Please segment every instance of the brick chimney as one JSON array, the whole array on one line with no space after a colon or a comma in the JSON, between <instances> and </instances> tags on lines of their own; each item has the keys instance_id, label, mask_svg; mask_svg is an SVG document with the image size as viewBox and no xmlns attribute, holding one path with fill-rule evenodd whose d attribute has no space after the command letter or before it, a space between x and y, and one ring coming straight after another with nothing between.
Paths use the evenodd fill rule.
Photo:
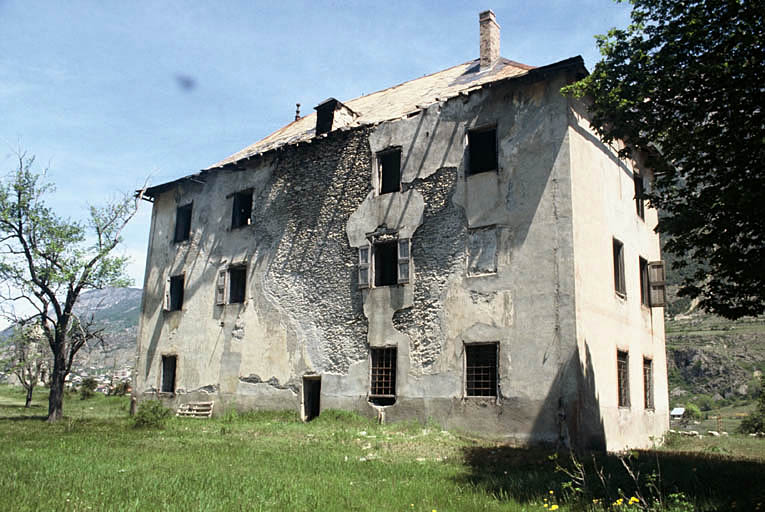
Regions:
<instances>
[{"instance_id":1,"label":"brick chimney","mask_svg":"<svg viewBox=\"0 0 765 512\"><path fill-rule=\"evenodd\" d=\"M500 27L497 23L493 11L489 10L480 13L479 17L480 29L480 70L483 71L491 68L500 59Z\"/></svg>"}]
</instances>

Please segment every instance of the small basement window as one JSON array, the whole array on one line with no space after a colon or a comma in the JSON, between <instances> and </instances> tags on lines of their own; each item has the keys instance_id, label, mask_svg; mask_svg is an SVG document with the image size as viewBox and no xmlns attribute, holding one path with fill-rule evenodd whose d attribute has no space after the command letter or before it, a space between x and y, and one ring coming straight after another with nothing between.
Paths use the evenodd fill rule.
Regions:
<instances>
[{"instance_id":1,"label":"small basement window","mask_svg":"<svg viewBox=\"0 0 765 512\"><path fill-rule=\"evenodd\" d=\"M496 127L473 130L468 132L468 141L469 163L467 171L467 175L472 175L485 172L494 171L498 170L498 157L497 150Z\"/></svg>"},{"instance_id":2,"label":"small basement window","mask_svg":"<svg viewBox=\"0 0 765 512\"><path fill-rule=\"evenodd\" d=\"M401 191L401 148L394 148L378 153L377 157L378 161L379 172L378 176L379 180L379 194L384 194Z\"/></svg>"},{"instance_id":3,"label":"small basement window","mask_svg":"<svg viewBox=\"0 0 765 512\"><path fill-rule=\"evenodd\" d=\"M629 363L628 352L624 351L617 351L617 379L618 401L618 406L626 408L630 407L629 392Z\"/></svg>"},{"instance_id":4,"label":"small basement window","mask_svg":"<svg viewBox=\"0 0 765 512\"><path fill-rule=\"evenodd\" d=\"M190 236L190 232L192 211L192 202L186 205L178 207L176 211L176 222L174 234L174 242L180 242L189 240Z\"/></svg>"},{"instance_id":5,"label":"small basement window","mask_svg":"<svg viewBox=\"0 0 765 512\"><path fill-rule=\"evenodd\" d=\"M383 348L370 348L370 390L369 399L372 404L383 406L395 404L396 371L396 353L397 349L394 347L387 347Z\"/></svg>"},{"instance_id":6,"label":"small basement window","mask_svg":"<svg viewBox=\"0 0 765 512\"><path fill-rule=\"evenodd\" d=\"M168 281L167 292L165 298L165 309L169 311L177 311L182 309L184 298L184 281L185 279L183 274L179 275L171 276Z\"/></svg>"},{"instance_id":7,"label":"small basement window","mask_svg":"<svg viewBox=\"0 0 765 512\"><path fill-rule=\"evenodd\" d=\"M616 293L623 297L626 296L625 271L624 268L624 244L615 238L613 240L613 261L614 285Z\"/></svg>"},{"instance_id":8,"label":"small basement window","mask_svg":"<svg viewBox=\"0 0 765 512\"><path fill-rule=\"evenodd\" d=\"M244 191L238 192L233 195L233 203L231 228L234 229L246 226L251 224L252 206L253 193L252 188Z\"/></svg>"},{"instance_id":9,"label":"small basement window","mask_svg":"<svg viewBox=\"0 0 765 512\"><path fill-rule=\"evenodd\" d=\"M161 392L166 393L175 393L176 368L177 362L177 356L173 355L162 355Z\"/></svg>"},{"instance_id":10,"label":"small basement window","mask_svg":"<svg viewBox=\"0 0 765 512\"><path fill-rule=\"evenodd\" d=\"M465 351L466 396L471 397L497 397L497 360L498 344L494 343L488 344L465 344Z\"/></svg>"},{"instance_id":11,"label":"small basement window","mask_svg":"<svg viewBox=\"0 0 765 512\"><path fill-rule=\"evenodd\" d=\"M229 291L228 292L228 303L242 303L245 301L246 291L246 266L242 265L230 266L228 272Z\"/></svg>"},{"instance_id":12,"label":"small basement window","mask_svg":"<svg viewBox=\"0 0 765 512\"><path fill-rule=\"evenodd\" d=\"M643 357L643 372L644 394L644 408L647 410L653 410L654 408L653 372L653 368L652 359Z\"/></svg>"}]
</instances>

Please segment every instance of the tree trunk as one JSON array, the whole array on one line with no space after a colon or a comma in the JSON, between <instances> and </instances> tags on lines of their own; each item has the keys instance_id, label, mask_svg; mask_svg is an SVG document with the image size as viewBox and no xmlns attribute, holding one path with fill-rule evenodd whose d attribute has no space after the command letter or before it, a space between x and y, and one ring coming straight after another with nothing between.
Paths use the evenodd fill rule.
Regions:
<instances>
[{"instance_id":1,"label":"tree trunk","mask_svg":"<svg viewBox=\"0 0 765 512\"><path fill-rule=\"evenodd\" d=\"M30 384L27 388L26 400L25 404L25 408L29 408L31 404L34 386Z\"/></svg>"},{"instance_id":2,"label":"tree trunk","mask_svg":"<svg viewBox=\"0 0 765 512\"><path fill-rule=\"evenodd\" d=\"M63 396L66 374L66 368L65 351L62 343L59 349L54 352L54 365L53 370L50 375L50 385L48 422L55 422L62 418L63 414Z\"/></svg>"}]
</instances>

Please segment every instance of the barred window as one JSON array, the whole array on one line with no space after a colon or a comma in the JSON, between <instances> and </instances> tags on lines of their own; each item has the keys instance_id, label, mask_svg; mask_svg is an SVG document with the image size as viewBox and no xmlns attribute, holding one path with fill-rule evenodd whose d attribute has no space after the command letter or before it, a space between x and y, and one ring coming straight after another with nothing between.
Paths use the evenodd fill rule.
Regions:
<instances>
[{"instance_id":1,"label":"barred window","mask_svg":"<svg viewBox=\"0 0 765 512\"><path fill-rule=\"evenodd\" d=\"M497 356L498 346L495 342L490 344L469 344L465 345L466 369L466 396L471 397L497 397Z\"/></svg>"},{"instance_id":2,"label":"barred window","mask_svg":"<svg viewBox=\"0 0 765 512\"><path fill-rule=\"evenodd\" d=\"M654 409L654 403L653 376L652 359L647 358L643 358L643 371L644 393L644 408L648 410Z\"/></svg>"},{"instance_id":3,"label":"barred window","mask_svg":"<svg viewBox=\"0 0 765 512\"><path fill-rule=\"evenodd\" d=\"M396 347L387 347L385 348L370 348L370 355L371 360L370 371L370 401L377 405L392 405L395 401L396 369Z\"/></svg>"},{"instance_id":4,"label":"barred window","mask_svg":"<svg viewBox=\"0 0 765 512\"><path fill-rule=\"evenodd\" d=\"M622 351L617 351L617 376L618 398L618 407L630 407L629 394L629 375L628 352Z\"/></svg>"}]
</instances>

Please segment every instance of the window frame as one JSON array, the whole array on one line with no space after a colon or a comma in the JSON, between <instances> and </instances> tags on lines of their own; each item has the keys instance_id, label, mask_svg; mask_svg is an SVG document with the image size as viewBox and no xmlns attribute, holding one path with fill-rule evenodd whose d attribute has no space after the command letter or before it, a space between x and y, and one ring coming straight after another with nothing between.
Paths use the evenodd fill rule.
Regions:
<instances>
[{"instance_id":1,"label":"window frame","mask_svg":"<svg viewBox=\"0 0 765 512\"><path fill-rule=\"evenodd\" d=\"M650 307L650 282L648 266L648 261L640 256L639 259L639 272L640 292L641 306Z\"/></svg>"},{"instance_id":2,"label":"window frame","mask_svg":"<svg viewBox=\"0 0 765 512\"><path fill-rule=\"evenodd\" d=\"M498 342L479 342L475 343L464 343L464 356L463 371L464 379L463 392L465 398L476 399L487 399L494 400L499 397L499 355L500 347ZM471 370L475 371L480 366L490 366L489 387L493 394L471 394ZM493 347L493 364L486 365L470 364L471 352L479 350L486 347ZM473 354L472 357L478 359L478 354ZM472 389L473 393L477 389L473 385ZM479 361L474 362L479 364Z\"/></svg>"},{"instance_id":3,"label":"window frame","mask_svg":"<svg viewBox=\"0 0 765 512\"><path fill-rule=\"evenodd\" d=\"M629 373L629 351L625 350L617 349L616 358L617 380L617 404L620 409L630 409L630 396Z\"/></svg>"},{"instance_id":4,"label":"window frame","mask_svg":"<svg viewBox=\"0 0 765 512\"><path fill-rule=\"evenodd\" d=\"M614 237L613 236L612 241L613 269L614 285L615 293L622 298L627 298L624 259L624 245L621 241Z\"/></svg>"},{"instance_id":5,"label":"window frame","mask_svg":"<svg viewBox=\"0 0 765 512\"><path fill-rule=\"evenodd\" d=\"M252 225L253 217L252 218L253 204L253 188L248 188L232 193L231 196L232 200L231 209L231 230L240 229ZM242 206L244 205L248 205L243 210ZM247 215L242 214L247 211Z\"/></svg>"},{"instance_id":6,"label":"window frame","mask_svg":"<svg viewBox=\"0 0 765 512\"><path fill-rule=\"evenodd\" d=\"M383 403L375 405L391 405L396 401L397 369L398 355L396 346L386 346L382 347L369 347L369 383L368 400L375 404L375 400L383 402L393 401L388 404ZM381 378L384 382L379 382ZM385 381L387 376L387 384Z\"/></svg>"},{"instance_id":7,"label":"window frame","mask_svg":"<svg viewBox=\"0 0 765 512\"><path fill-rule=\"evenodd\" d=\"M643 179L643 175L637 171L633 172L634 194L634 198L636 206L636 213L641 220L645 220L645 185Z\"/></svg>"},{"instance_id":8,"label":"window frame","mask_svg":"<svg viewBox=\"0 0 765 512\"><path fill-rule=\"evenodd\" d=\"M193 211L193 202L192 202L176 207L175 227L173 237L173 243L181 243L190 240L191 236L191 223ZM186 219L185 227L179 237L179 228L184 225L179 222L182 218Z\"/></svg>"},{"instance_id":9,"label":"window frame","mask_svg":"<svg viewBox=\"0 0 765 512\"><path fill-rule=\"evenodd\" d=\"M412 263L411 238L395 238L381 241L373 240L357 248L357 265L358 285L359 289L379 288L409 284L412 278ZM377 273L376 268L379 254L376 250L377 245L392 245L396 246L395 251L391 251L396 261L390 262L395 264L395 282L388 284L376 284Z\"/></svg>"},{"instance_id":10,"label":"window frame","mask_svg":"<svg viewBox=\"0 0 765 512\"><path fill-rule=\"evenodd\" d=\"M654 384L653 359L645 356L643 358L643 377L644 399L644 410L655 410L654 391Z\"/></svg>"},{"instance_id":11,"label":"window frame","mask_svg":"<svg viewBox=\"0 0 765 512\"><path fill-rule=\"evenodd\" d=\"M178 358L177 354L162 354L160 361L160 383L159 392L161 393L174 395L177 390L178 364ZM166 361L169 361L173 359L173 366L171 390L166 390Z\"/></svg>"},{"instance_id":12,"label":"window frame","mask_svg":"<svg viewBox=\"0 0 765 512\"><path fill-rule=\"evenodd\" d=\"M246 263L238 263L236 264L232 264L227 267L227 275L226 304L244 304L247 300L247 279L248 269ZM234 281L233 277L234 273L241 272L243 272L241 287L241 300L232 300Z\"/></svg>"},{"instance_id":13,"label":"window frame","mask_svg":"<svg viewBox=\"0 0 765 512\"><path fill-rule=\"evenodd\" d=\"M164 302L164 310L168 312L177 311L181 311L184 303L185 281L185 273L174 275L168 277L166 283ZM173 292L176 285L180 282L180 286L179 299Z\"/></svg>"},{"instance_id":14,"label":"window frame","mask_svg":"<svg viewBox=\"0 0 765 512\"><path fill-rule=\"evenodd\" d=\"M394 146L381 151L376 154L377 170L377 190L378 196L402 191L402 171L401 167L402 153L402 148L399 146ZM396 170L397 176L397 188L394 190L384 190L384 179L386 167L385 163L391 156L398 154L398 169Z\"/></svg>"},{"instance_id":15,"label":"window frame","mask_svg":"<svg viewBox=\"0 0 765 512\"><path fill-rule=\"evenodd\" d=\"M466 177L472 176L485 173L492 172L498 173L499 169L499 147L497 133L497 125L493 124L474 128L467 131L467 144L468 148L467 163L465 173ZM477 153L473 151L478 148L480 142L473 137L478 137L488 132L493 133L493 168L481 166L481 170L474 170L478 161Z\"/></svg>"}]
</instances>

